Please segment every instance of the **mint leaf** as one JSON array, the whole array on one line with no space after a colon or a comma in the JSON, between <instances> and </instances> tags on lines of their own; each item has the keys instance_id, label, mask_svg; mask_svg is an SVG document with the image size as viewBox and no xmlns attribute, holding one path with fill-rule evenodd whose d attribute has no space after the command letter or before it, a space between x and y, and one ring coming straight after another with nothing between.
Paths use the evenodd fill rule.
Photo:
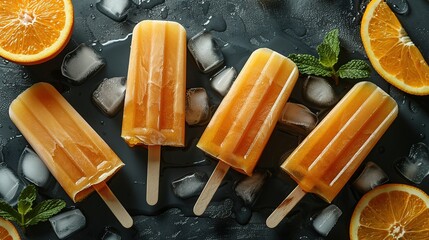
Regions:
<instances>
[{"instance_id":1,"label":"mint leaf","mask_svg":"<svg viewBox=\"0 0 429 240\"><path fill-rule=\"evenodd\" d=\"M316 75L320 76L331 77L333 72L329 69L320 64L319 60L315 57L311 55L305 54L290 54L288 57L296 64L301 74Z\"/></svg>"},{"instance_id":2,"label":"mint leaf","mask_svg":"<svg viewBox=\"0 0 429 240\"><path fill-rule=\"evenodd\" d=\"M339 30L338 29L334 29L329 32L325 37L322 43L317 47L317 51L319 55L319 60L322 65L328 68L333 68L334 65L338 62L338 58L340 50L339 34Z\"/></svg>"},{"instance_id":3,"label":"mint leaf","mask_svg":"<svg viewBox=\"0 0 429 240\"><path fill-rule=\"evenodd\" d=\"M62 210L66 205L65 201L58 199L50 199L43 201L40 203L29 212L27 216L28 217L25 222L25 226L34 225L42 221L45 221Z\"/></svg>"},{"instance_id":4,"label":"mint leaf","mask_svg":"<svg viewBox=\"0 0 429 240\"><path fill-rule=\"evenodd\" d=\"M19 197L18 202L18 211L21 215L25 215L26 214L32 209L32 205L37 196L36 189L34 185L29 185L23 189Z\"/></svg>"},{"instance_id":5,"label":"mint leaf","mask_svg":"<svg viewBox=\"0 0 429 240\"><path fill-rule=\"evenodd\" d=\"M338 75L342 78L357 79L362 78L366 78L370 76L370 68L369 64L362 60L352 60L347 63L341 66L338 70Z\"/></svg>"},{"instance_id":6,"label":"mint leaf","mask_svg":"<svg viewBox=\"0 0 429 240\"><path fill-rule=\"evenodd\" d=\"M21 217L19 213L9 205L9 204L2 200L0 200L0 217L10 221L20 222Z\"/></svg>"}]
</instances>

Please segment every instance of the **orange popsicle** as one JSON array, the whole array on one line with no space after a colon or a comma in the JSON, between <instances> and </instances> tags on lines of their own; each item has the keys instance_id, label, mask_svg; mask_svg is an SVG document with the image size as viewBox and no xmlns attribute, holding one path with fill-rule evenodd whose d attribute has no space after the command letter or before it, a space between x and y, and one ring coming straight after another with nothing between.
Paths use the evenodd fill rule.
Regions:
<instances>
[{"instance_id":1,"label":"orange popsicle","mask_svg":"<svg viewBox=\"0 0 429 240\"><path fill-rule=\"evenodd\" d=\"M130 146L141 145L148 145L147 202L151 205L157 204L158 199L159 172L160 162L160 145L184 146L185 128L185 106L186 84L186 33L184 28L176 22L162 21L152 21L146 20L136 25L133 31L129 65L121 136Z\"/></svg>"},{"instance_id":2,"label":"orange popsicle","mask_svg":"<svg viewBox=\"0 0 429 240\"><path fill-rule=\"evenodd\" d=\"M208 154L220 160L214 172L205 187L194 208L194 213L199 216L203 213L230 166L243 174L251 175L266 144L275 126L283 108L293 88L298 77L298 71L296 65L289 59L269 49L263 48L253 52L228 93L221 103L196 146Z\"/></svg>"},{"instance_id":3,"label":"orange popsicle","mask_svg":"<svg viewBox=\"0 0 429 240\"><path fill-rule=\"evenodd\" d=\"M10 105L9 114L11 119L44 162L66 192L74 202L80 201L86 197L95 189L111 209L120 222L126 227L131 227L132 219L107 186L106 183L124 164L107 144L56 90L52 85L45 83L37 83L19 95Z\"/></svg>"},{"instance_id":4,"label":"orange popsicle","mask_svg":"<svg viewBox=\"0 0 429 240\"><path fill-rule=\"evenodd\" d=\"M307 192L315 193L326 201L331 202L353 174L394 120L398 113L398 108L396 103L389 95L372 83L368 82L360 82L354 86L320 123L291 154L281 166L298 184L295 189L272 214L267 220L267 225L274 228Z\"/></svg>"}]
</instances>

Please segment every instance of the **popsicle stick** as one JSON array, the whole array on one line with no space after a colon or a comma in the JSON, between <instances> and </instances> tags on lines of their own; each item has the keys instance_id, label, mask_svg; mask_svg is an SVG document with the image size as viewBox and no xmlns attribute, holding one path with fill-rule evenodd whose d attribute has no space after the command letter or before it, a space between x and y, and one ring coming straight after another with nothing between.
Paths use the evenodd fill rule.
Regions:
<instances>
[{"instance_id":1,"label":"popsicle stick","mask_svg":"<svg viewBox=\"0 0 429 240\"><path fill-rule=\"evenodd\" d=\"M306 192L302 190L298 185L283 201L273 212L267 219L266 224L269 228L273 228L277 226L282 220L293 208L304 196Z\"/></svg>"},{"instance_id":2,"label":"popsicle stick","mask_svg":"<svg viewBox=\"0 0 429 240\"><path fill-rule=\"evenodd\" d=\"M206 184L195 205L193 209L194 214L198 216L202 215L203 214L214 195L216 191L220 185L230 166L226 164L221 161L219 161L219 162L214 170L214 171Z\"/></svg>"},{"instance_id":3,"label":"popsicle stick","mask_svg":"<svg viewBox=\"0 0 429 240\"><path fill-rule=\"evenodd\" d=\"M94 188L109 208L121 224L126 228L130 228L133 224L133 220L129 214L116 197L110 189L105 182L103 182L93 186Z\"/></svg>"},{"instance_id":4,"label":"popsicle stick","mask_svg":"<svg viewBox=\"0 0 429 240\"><path fill-rule=\"evenodd\" d=\"M147 179L147 186L146 199L148 204L151 205L155 205L158 201L159 189L159 185L160 163L160 152L161 146L159 145L152 145L148 146L148 156Z\"/></svg>"}]
</instances>

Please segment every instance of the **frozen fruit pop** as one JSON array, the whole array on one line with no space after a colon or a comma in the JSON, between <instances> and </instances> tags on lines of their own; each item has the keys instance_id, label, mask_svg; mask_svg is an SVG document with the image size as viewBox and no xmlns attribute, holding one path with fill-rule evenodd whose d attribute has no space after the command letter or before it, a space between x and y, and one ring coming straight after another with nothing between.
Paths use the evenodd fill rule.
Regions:
<instances>
[{"instance_id":1,"label":"frozen fruit pop","mask_svg":"<svg viewBox=\"0 0 429 240\"><path fill-rule=\"evenodd\" d=\"M186 67L186 33L184 28L176 22L162 21L153 21L145 20L136 25L133 31L127 81L121 136L130 146L143 145L148 145L147 202L151 205L157 204L158 199L159 176L160 162L160 145L184 146L185 126Z\"/></svg>"},{"instance_id":2,"label":"frozen fruit pop","mask_svg":"<svg viewBox=\"0 0 429 240\"><path fill-rule=\"evenodd\" d=\"M373 83L367 82L360 82L353 87L320 123L290 155L280 167L286 172L299 184L270 216L267 220L268 227L275 227L299 201L307 192L315 193L326 201L331 202L346 183L377 142L386 131L398 114L398 108L396 102L387 94Z\"/></svg>"},{"instance_id":3,"label":"frozen fruit pop","mask_svg":"<svg viewBox=\"0 0 429 240\"><path fill-rule=\"evenodd\" d=\"M219 186L229 167L247 175L251 175L264 148L273 130L298 77L298 71L296 65L289 59L269 49L264 48L254 51L220 105L201 137L197 145L201 149L208 154L220 160L194 207L194 212L197 216L202 214Z\"/></svg>"},{"instance_id":4,"label":"frozen fruit pop","mask_svg":"<svg viewBox=\"0 0 429 240\"><path fill-rule=\"evenodd\" d=\"M53 175L74 202L81 201L95 189L106 203L124 227L131 227L133 220L110 190L106 183L124 164L106 143L61 95L53 86L47 83L37 83L19 95L10 105L9 114L11 119L47 166Z\"/></svg>"}]
</instances>

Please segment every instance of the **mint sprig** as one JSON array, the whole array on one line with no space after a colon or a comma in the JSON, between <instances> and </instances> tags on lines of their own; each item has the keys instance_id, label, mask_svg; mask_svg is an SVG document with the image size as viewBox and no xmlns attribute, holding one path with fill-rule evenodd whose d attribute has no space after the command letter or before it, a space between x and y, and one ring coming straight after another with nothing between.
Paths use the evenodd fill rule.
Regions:
<instances>
[{"instance_id":1,"label":"mint sprig","mask_svg":"<svg viewBox=\"0 0 429 240\"><path fill-rule=\"evenodd\" d=\"M339 82L339 78L344 78L355 79L366 78L370 76L370 66L364 60L352 60L341 66L336 70L334 66L337 64L340 51L339 30L337 29L332 29L325 37L322 43L317 46L318 58L312 55L306 54L290 54L288 57L295 62L301 74L314 75L324 77L330 77L334 79L337 85Z\"/></svg>"},{"instance_id":2,"label":"mint sprig","mask_svg":"<svg viewBox=\"0 0 429 240\"><path fill-rule=\"evenodd\" d=\"M36 199L37 195L36 189L34 185L30 185L22 190L18 199L17 209L15 209L3 200L0 199L0 216L7 220L16 222L19 225L25 230L25 228L31 225L34 225L40 222L45 221L62 210L66 205L65 201L58 199L51 199L45 200L39 203L33 208L33 204Z\"/></svg>"}]
</instances>

